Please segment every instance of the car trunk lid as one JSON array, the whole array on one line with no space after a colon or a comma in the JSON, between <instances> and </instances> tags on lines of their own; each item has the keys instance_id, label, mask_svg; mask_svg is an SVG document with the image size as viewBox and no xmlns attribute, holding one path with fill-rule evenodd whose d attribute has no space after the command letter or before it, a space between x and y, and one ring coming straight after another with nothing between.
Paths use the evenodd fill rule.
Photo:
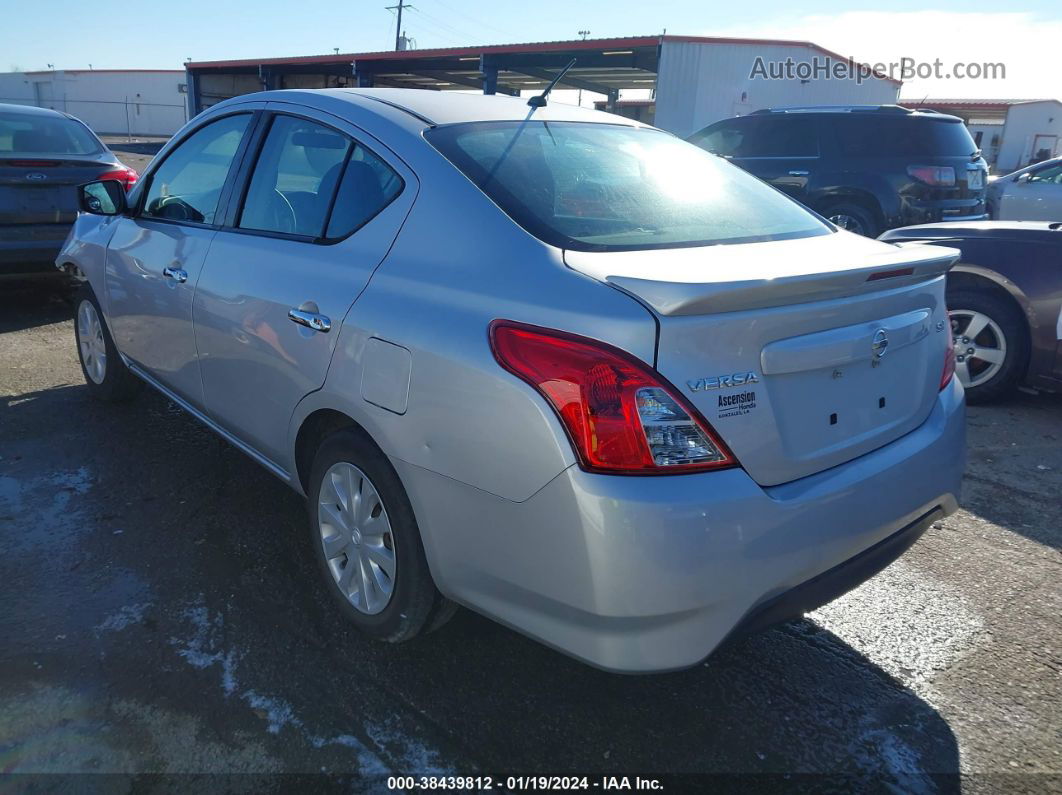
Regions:
<instances>
[{"instance_id":1,"label":"car trunk lid","mask_svg":"<svg viewBox=\"0 0 1062 795\"><path fill-rule=\"evenodd\" d=\"M76 186L92 181L100 174L119 167L112 162L104 162L95 157L75 158L28 156L0 157L0 225L66 223L72 223L78 212Z\"/></svg>"},{"instance_id":2,"label":"car trunk lid","mask_svg":"<svg viewBox=\"0 0 1062 795\"><path fill-rule=\"evenodd\" d=\"M656 368L693 402L756 481L765 486L787 482L840 464L878 448L918 427L928 416L936 396L949 337L944 300L944 274L959 255L955 250L917 245L895 246L841 232L796 240L690 248L601 253L566 251L567 265L629 293L655 312L659 326Z\"/></svg>"}]
</instances>

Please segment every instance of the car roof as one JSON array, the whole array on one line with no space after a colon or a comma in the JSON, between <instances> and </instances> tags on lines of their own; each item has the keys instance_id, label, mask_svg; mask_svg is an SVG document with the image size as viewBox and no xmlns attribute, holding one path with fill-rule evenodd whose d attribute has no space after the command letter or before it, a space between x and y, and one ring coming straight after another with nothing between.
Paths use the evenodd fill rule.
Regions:
<instances>
[{"instance_id":1,"label":"car roof","mask_svg":"<svg viewBox=\"0 0 1062 795\"><path fill-rule=\"evenodd\" d=\"M18 113L30 116L42 116L64 118L69 118L68 114L48 108L44 108L28 105L0 103L0 112L7 112Z\"/></svg>"},{"instance_id":2,"label":"car roof","mask_svg":"<svg viewBox=\"0 0 1062 795\"><path fill-rule=\"evenodd\" d=\"M396 88L341 88L337 89L302 89L262 92L234 98L245 101L253 99L300 102L313 106L323 99L344 101L367 109L377 103L401 110L425 127L480 121L522 121L530 118L537 121L579 121L639 127L648 126L617 115L566 104L551 100L547 105L532 112L525 98L462 92Z\"/></svg>"}]
</instances>

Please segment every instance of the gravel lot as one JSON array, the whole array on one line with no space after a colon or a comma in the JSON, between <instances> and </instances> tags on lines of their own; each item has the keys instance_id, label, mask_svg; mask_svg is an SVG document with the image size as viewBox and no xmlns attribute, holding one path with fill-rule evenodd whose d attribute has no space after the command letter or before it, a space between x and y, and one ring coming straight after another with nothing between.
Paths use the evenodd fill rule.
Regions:
<instances>
[{"instance_id":1,"label":"gravel lot","mask_svg":"<svg viewBox=\"0 0 1062 795\"><path fill-rule=\"evenodd\" d=\"M741 788L852 785L857 779L894 792L1062 790L1062 565L1062 397L1019 394L1008 404L969 411L970 455L963 510L932 530L899 562L853 593L798 622L731 643L695 670L645 678L599 673L465 610L440 632L399 647L376 645L345 628L316 577L300 498L155 393L118 408L90 400L75 357L70 306L48 294L4 288L0 301L0 639L0 771L11 773L113 773L117 777L76 781L133 791L173 790L173 779L137 777L152 773L328 773L317 785L383 790L386 774L712 773ZM294 781L241 776L203 781L236 790L290 789ZM32 777L7 781L60 789L69 779Z\"/></svg>"}]
</instances>

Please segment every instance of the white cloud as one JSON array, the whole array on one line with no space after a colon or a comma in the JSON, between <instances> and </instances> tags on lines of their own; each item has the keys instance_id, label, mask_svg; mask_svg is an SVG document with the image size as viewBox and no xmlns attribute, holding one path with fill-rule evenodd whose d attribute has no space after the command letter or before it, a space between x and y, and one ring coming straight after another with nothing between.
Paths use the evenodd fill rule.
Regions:
<instances>
[{"instance_id":1,"label":"white cloud","mask_svg":"<svg viewBox=\"0 0 1062 795\"><path fill-rule=\"evenodd\" d=\"M928 10L915 12L851 11L830 15L817 14L794 17L776 23L744 25L723 30L716 28L702 31L702 35L764 37L810 41L864 63L890 63L909 57L922 63L941 59L943 72L951 72L955 63L1004 63L1005 79L905 79L900 95L906 99L957 97L962 98L1062 98L1058 54L1062 33L1062 19L1043 19L1026 12L957 12Z\"/></svg>"}]
</instances>

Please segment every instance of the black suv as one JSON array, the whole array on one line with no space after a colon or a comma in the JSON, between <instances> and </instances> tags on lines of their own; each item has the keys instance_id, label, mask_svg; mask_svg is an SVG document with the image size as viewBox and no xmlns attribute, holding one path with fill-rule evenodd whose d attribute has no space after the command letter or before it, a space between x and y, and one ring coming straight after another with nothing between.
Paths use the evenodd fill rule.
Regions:
<instances>
[{"instance_id":1,"label":"black suv","mask_svg":"<svg viewBox=\"0 0 1062 795\"><path fill-rule=\"evenodd\" d=\"M840 227L872 237L890 228L940 221L975 220L987 217L985 201L987 166L961 118L929 110L913 110L893 105L879 106L829 106L767 109L712 124L688 138L692 143L728 159L803 203Z\"/></svg>"}]
</instances>

